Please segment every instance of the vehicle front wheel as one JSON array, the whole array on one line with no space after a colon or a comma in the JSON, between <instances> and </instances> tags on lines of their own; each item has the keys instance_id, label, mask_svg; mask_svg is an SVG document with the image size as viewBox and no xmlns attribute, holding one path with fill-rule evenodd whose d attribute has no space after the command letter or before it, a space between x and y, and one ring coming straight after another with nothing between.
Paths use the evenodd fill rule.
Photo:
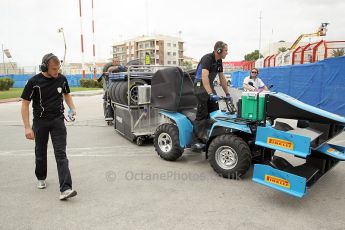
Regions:
<instances>
[{"instance_id":1,"label":"vehicle front wheel","mask_svg":"<svg viewBox=\"0 0 345 230\"><path fill-rule=\"evenodd\" d=\"M250 149L248 145L244 140L237 136L231 134L227 134L216 137L210 144L208 151L208 159L211 166L218 174L226 178L233 179L238 179L244 175L249 169L251 164L251 154Z\"/></svg>"}]
</instances>

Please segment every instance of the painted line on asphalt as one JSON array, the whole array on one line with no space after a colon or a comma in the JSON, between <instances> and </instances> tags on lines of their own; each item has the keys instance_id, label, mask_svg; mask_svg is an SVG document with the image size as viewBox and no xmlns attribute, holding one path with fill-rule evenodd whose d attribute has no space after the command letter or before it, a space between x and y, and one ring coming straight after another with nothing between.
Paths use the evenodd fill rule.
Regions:
<instances>
[{"instance_id":1,"label":"painted line on asphalt","mask_svg":"<svg viewBox=\"0 0 345 230\"><path fill-rule=\"evenodd\" d=\"M128 150L129 151L133 151L138 152L138 147L131 147L124 145L126 146L118 146L98 147L85 147L67 148L66 151L68 153L72 153L77 151L100 152L106 152L119 150L124 151ZM12 154L19 155L23 153L29 152L32 153L34 152L34 148L29 148L31 149L10 150L2 150L0 151L0 155L7 155ZM49 148L48 153L53 152L53 149L50 149ZM148 148L142 147L141 150L145 150Z\"/></svg>"}]
</instances>

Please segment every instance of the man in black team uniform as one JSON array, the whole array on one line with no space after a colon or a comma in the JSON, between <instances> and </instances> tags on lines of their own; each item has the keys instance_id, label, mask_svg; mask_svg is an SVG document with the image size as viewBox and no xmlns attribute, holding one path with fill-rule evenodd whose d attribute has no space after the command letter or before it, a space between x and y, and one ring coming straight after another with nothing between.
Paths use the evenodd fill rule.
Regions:
<instances>
[{"instance_id":1,"label":"man in black team uniform","mask_svg":"<svg viewBox=\"0 0 345 230\"><path fill-rule=\"evenodd\" d=\"M194 83L194 92L196 96L198 101L197 112L195 121L194 126L194 133L196 137L195 144L193 145L193 149L199 150L204 148L207 141L207 131L210 126L209 121L210 116L209 115L210 113L219 109L218 103L217 103L220 98L215 91L213 82L217 75L218 74L221 86L225 93L227 98L231 99L227 85L227 81L223 73L222 59L224 59L228 53L228 48L227 44L221 41L215 43L213 52L205 55L202 57L197 67Z\"/></svg>"},{"instance_id":2,"label":"man in black team uniform","mask_svg":"<svg viewBox=\"0 0 345 230\"><path fill-rule=\"evenodd\" d=\"M54 150L55 157L57 165L60 188L60 200L65 200L78 194L72 187L72 181L69 167L69 163L66 154L66 138L67 134L64 122L64 111L63 98L69 107L73 116L77 114L70 92L69 86L66 77L60 74L59 75L60 61L54 54L51 53L44 56L40 68L42 72L32 77L27 83L21 96L22 100L23 98L21 112L24 125L26 138L30 140L35 140L35 165L36 163L35 173L38 180L37 188L42 189L46 188L47 164L47 145L50 134ZM29 106L32 99L33 103L33 125L31 129L29 118Z\"/></svg>"}]
</instances>

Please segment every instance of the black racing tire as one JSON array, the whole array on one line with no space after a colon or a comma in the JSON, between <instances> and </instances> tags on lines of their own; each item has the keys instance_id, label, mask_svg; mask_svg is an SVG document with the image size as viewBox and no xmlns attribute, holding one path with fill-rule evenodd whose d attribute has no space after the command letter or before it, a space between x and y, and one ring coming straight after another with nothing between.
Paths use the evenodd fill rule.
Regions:
<instances>
[{"instance_id":1,"label":"black racing tire","mask_svg":"<svg viewBox=\"0 0 345 230\"><path fill-rule=\"evenodd\" d=\"M155 150L160 157L165 160L170 161L175 161L180 157L181 157L183 153L183 149L180 147L179 140L179 132L177 127L173 124L161 124L156 130L154 137L154 142Z\"/></svg>"},{"instance_id":2,"label":"black racing tire","mask_svg":"<svg viewBox=\"0 0 345 230\"><path fill-rule=\"evenodd\" d=\"M121 85L122 81L117 81L115 86L113 88L113 96L116 103L121 103L119 99L119 96L118 95L119 89Z\"/></svg>"},{"instance_id":3,"label":"black racing tire","mask_svg":"<svg viewBox=\"0 0 345 230\"><path fill-rule=\"evenodd\" d=\"M143 80L139 79L132 79L130 82L129 88L130 96L130 105L137 105L138 101L138 86L146 84L147 83ZM116 97L118 99L119 103L123 104L128 105L128 82L126 81L122 82L121 83L116 89L117 92Z\"/></svg>"},{"instance_id":4,"label":"black racing tire","mask_svg":"<svg viewBox=\"0 0 345 230\"><path fill-rule=\"evenodd\" d=\"M116 97L116 91L120 82L117 81L113 83L112 92L111 90L112 100L113 102L118 103L118 101Z\"/></svg>"},{"instance_id":5,"label":"black racing tire","mask_svg":"<svg viewBox=\"0 0 345 230\"><path fill-rule=\"evenodd\" d=\"M118 103L128 105L127 96L127 85L128 85L127 81L122 81L124 82L119 82L119 84L116 90L116 97L118 101Z\"/></svg>"},{"instance_id":6,"label":"black racing tire","mask_svg":"<svg viewBox=\"0 0 345 230\"><path fill-rule=\"evenodd\" d=\"M250 149L248 145L244 140L239 137L232 134L226 134L217 137L213 139L209 146L208 151L208 159L211 166L217 174L225 178L234 179L238 179L245 175L249 169L251 165L251 153Z\"/></svg>"},{"instance_id":7,"label":"black racing tire","mask_svg":"<svg viewBox=\"0 0 345 230\"><path fill-rule=\"evenodd\" d=\"M140 79L132 79L130 83L130 103L136 105L138 104L138 86L144 85L147 84L144 80Z\"/></svg>"},{"instance_id":8,"label":"black racing tire","mask_svg":"<svg viewBox=\"0 0 345 230\"><path fill-rule=\"evenodd\" d=\"M112 82L109 87L107 91L107 93L111 100L114 101L114 98L112 94L113 94L113 89L115 85L115 82Z\"/></svg>"}]
</instances>

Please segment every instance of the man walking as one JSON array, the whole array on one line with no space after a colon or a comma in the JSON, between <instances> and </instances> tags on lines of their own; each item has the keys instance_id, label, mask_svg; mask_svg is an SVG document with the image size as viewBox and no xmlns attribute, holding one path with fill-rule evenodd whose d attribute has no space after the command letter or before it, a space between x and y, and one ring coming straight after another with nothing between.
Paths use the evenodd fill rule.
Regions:
<instances>
[{"instance_id":1,"label":"man walking","mask_svg":"<svg viewBox=\"0 0 345 230\"><path fill-rule=\"evenodd\" d=\"M54 54L50 53L43 57L40 68L42 72L32 77L27 83L21 96L22 100L21 112L24 125L26 138L30 140L35 140L35 173L38 180L37 188L42 189L46 188L47 166L47 145L50 134L54 150L55 157L57 165L60 188L60 200L64 200L76 196L77 192L72 189L72 181L69 166L69 162L66 155L66 140L67 134L66 127L64 123L64 107L63 103L63 98L75 117L76 111L70 92L69 86L65 76L59 74L60 61ZM31 129L29 117L29 106L32 100L33 104L33 125Z\"/></svg>"}]
</instances>

